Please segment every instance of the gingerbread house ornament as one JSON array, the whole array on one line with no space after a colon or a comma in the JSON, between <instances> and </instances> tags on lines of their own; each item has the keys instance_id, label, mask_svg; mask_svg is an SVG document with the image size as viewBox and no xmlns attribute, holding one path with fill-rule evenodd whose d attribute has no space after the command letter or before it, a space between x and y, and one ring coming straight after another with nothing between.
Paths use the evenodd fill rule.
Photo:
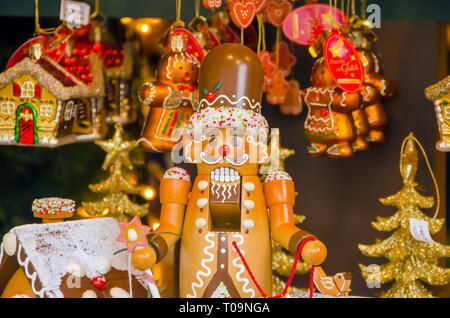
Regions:
<instances>
[{"instance_id":1,"label":"gingerbread house ornament","mask_svg":"<svg viewBox=\"0 0 450 318\"><path fill-rule=\"evenodd\" d=\"M160 188L161 211L160 226L152 235L158 235L153 239L150 247L135 250L132 255L132 262L139 270L146 270L165 257L169 248L177 242L178 236L165 234L170 232L182 235L180 257L180 297L257 297L261 295L238 252L242 253L258 284L267 295L272 295L271 237L295 255L301 243L305 242L302 255L305 261L318 265L326 258L326 247L318 241L304 241L313 238L311 234L294 226L293 209L295 198L294 184L288 173L277 171L270 173L263 184L258 177L258 166L268 160L267 145L268 123L261 114L261 104L264 74L262 66L256 54L244 45L227 43L212 49L202 62L199 75L199 100L198 109L191 117L187 128L191 137L183 143L186 160L197 165L198 175L192 184L189 173L182 168L170 168L162 178Z\"/></svg>"},{"instance_id":2,"label":"gingerbread house ornament","mask_svg":"<svg viewBox=\"0 0 450 318\"><path fill-rule=\"evenodd\" d=\"M90 24L74 31L70 31L71 47L65 50L66 59L61 60L64 65L66 60L82 60L86 54L95 53L99 56L102 66L105 78L105 100L106 120L108 124L115 123L126 124L134 122L137 119L136 106L131 96L131 86L133 71L133 50L130 42L119 43L107 38L112 38L101 24L95 21L91 21ZM58 30L62 36L69 31L63 26Z\"/></svg>"},{"instance_id":3,"label":"gingerbread house ornament","mask_svg":"<svg viewBox=\"0 0 450 318\"><path fill-rule=\"evenodd\" d=\"M113 218L103 218L64 222L57 222L58 217L62 218L73 214L75 206L74 201L54 198L35 200L33 207L34 215L48 221L43 224L31 224L15 227L4 235L0 248L0 292L1 298L126 298L130 297L141 298L147 297L144 273L137 270L129 265L127 253L116 253L124 248L121 243L116 241L116 237L121 233L118 224Z\"/></svg>"},{"instance_id":4,"label":"gingerbread house ornament","mask_svg":"<svg viewBox=\"0 0 450 318\"><path fill-rule=\"evenodd\" d=\"M63 66L45 53L45 48L48 44L45 38L41 37L29 45L18 50L11 59L5 72L0 74L0 144L9 145L48 147L54 147L76 142L90 141L102 138L105 132L102 115L104 92L104 79L99 59L96 54L88 54L84 57L82 65ZM85 71L81 73L77 72L81 67ZM22 51L28 51L29 55L24 55Z\"/></svg>"},{"instance_id":5,"label":"gingerbread house ornament","mask_svg":"<svg viewBox=\"0 0 450 318\"><path fill-rule=\"evenodd\" d=\"M425 90L425 95L427 99L434 103L437 121L438 126L440 134L440 139L437 143L435 148L439 151L446 152L450 152L450 76L448 76L443 80L436 84L429 87Z\"/></svg>"}]
</instances>

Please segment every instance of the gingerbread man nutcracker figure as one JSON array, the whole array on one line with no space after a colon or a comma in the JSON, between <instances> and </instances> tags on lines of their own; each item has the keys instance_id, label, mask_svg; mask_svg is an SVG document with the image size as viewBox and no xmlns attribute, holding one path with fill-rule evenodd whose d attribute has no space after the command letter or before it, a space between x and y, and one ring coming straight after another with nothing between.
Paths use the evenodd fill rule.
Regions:
<instances>
[{"instance_id":1,"label":"gingerbread man nutcracker figure","mask_svg":"<svg viewBox=\"0 0 450 318\"><path fill-rule=\"evenodd\" d=\"M267 145L268 124L261 114L261 103L264 73L260 62L255 53L243 45L228 43L213 49L205 58L200 68L199 83L199 108L191 117L188 128L191 138L184 145L185 156L189 161L197 164L198 174L192 186L189 175L184 169L176 168L169 169L161 180L160 197L162 205L160 226L153 235L170 232L182 235L180 257L180 297L257 297L261 295L239 256L238 250L242 252L256 280L267 295L271 295L271 237L295 255L304 241L301 257L308 263L318 265L326 259L326 247L318 240L310 240L314 235L295 227L293 217L293 207L295 199L294 183L286 172L272 172L262 185L258 175L258 165L268 160ZM159 234L152 242L150 247L134 251L132 258L134 266L142 270L148 269L165 257L168 249L176 243L179 237L169 234Z\"/></svg>"},{"instance_id":2,"label":"gingerbread man nutcracker figure","mask_svg":"<svg viewBox=\"0 0 450 318\"><path fill-rule=\"evenodd\" d=\"M157 68L157 81L143 84L139 92L139 98L143 104L150 106L150 110L139 141L139 145L143 150L151 152L170 152L180 137L180 133L183 127L187 124L197 102L197 85L199 62L197 58L192 54L188 52L186 48L188 40L184 34L172 35L170 38L170 52L162 57L159 62Z\"/></svg>"},{"instance_id":3,"label":"gingerbread man nutcracker figure","mask_svg":"<svg viewBox=\"0 0 450 318\"><path fill-rule=\"evenodd\" d=\"M339 158L352 156L354 152L351 145L355 140L357 136L352 116L352 112L361 108L364 104L360 93L348 93L339 88L335 83L322 56L316 62L313 68L311 79L312 86L301 91L300 96L302 101L308 108L308 112L304 128L305 137L310 143L308 150L309 154L313 156L318 156L327 155L334 158Z\"/></svg>"}]
</instances>

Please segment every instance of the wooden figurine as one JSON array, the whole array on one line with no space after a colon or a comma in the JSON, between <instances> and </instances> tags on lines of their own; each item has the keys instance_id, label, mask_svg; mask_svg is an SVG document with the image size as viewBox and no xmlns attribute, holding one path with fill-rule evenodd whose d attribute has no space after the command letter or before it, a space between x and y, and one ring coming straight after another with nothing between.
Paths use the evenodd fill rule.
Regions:
<instances>
[{"instance_id":1,"label":"wooden figurine","mask_svg":"<svg viewBox=\"0 0 450 318\"><path fill-rule=\"evenodd\" d=\"M199 65L199 60L192 54L187 51L187 47L188 37L184 34L170 36L170 42L169 53L163 56L159 62L157 68L157 81L143 84L139 92L139 98L143 104L150 106L150 110L139 141L139 146L144 150L150 152L170 152L180 137L180 133L188 121L193 112L193 108L196 104L198 95L197 88L197 80Z\"/></svg>"},{"instance_id":2,"label":"wooden figurine","mask_svg":"<svg viewBox=\"0 0 450 318\"><path fill-rule=\"evenodd\" d=\"M305 243L300 256L310 264L318 265L326 259L326 247L318 240L309 241L313 235L294 226L293 209L295 198L294 182L287 173L279 171L270 172L263 185L258 176L258 165L268 160L267 147L268 124L261 114L261 104L264 74L262 66L256 54L244 45L228 43L211 50L205 58L200 68L199 85L200 92L198 109L191 117L188 128L191 137L184 142L184 153L188 161L197 164L198 174L192 186L188 172L180 168L169 169L161 180L160 197L162 206L160 223L150 247L133 251L132 262L140 270L147 270L165 257L169 248L177 242L178 237L167 232L182 234L180 258L180 297L256 297L260 295L234 244L245 256L246 261L256 280L267 295L271 295L272 283L271 272L271 237L295 256L303 240Z\"/></svg>"},{"instance_id":3,"label":"wooden figurine","mask_svg":"<svg viewBox=\"0 0 450 318\"><path fill-rule=\"evenodd\" d=\"M49 41L43 36L31 40L22 46L11 58L6 71L0 74L0 144L28 146L53 147L76 142L97 140L103 137L105 133L103 106L104 90L104 79L99 58L96 54L86 54L81 62L73 62L71 66L63 66L50 56L45 53Z\"/></svg>"},{"instance_id":4,"label":"wooden figurine","mask_svg":"<svg viewBox=\"0 0 450 318\"><path fill-rule=\"evenodd\" d=\"M363 99L360 93L347 93L337 87L323 58L319 58L314 65L311 78L312 86L301 91L300 95L303 104L307 106L308 112L304 127L305 137L310 143L308 150L309 154L313 156L318 156L327 155L334 158L340 158L352 156L354 152L352 148L352 143L356 140L357 135L352 116L352 112L363 107Z\"/></svg>"},{"instance_id":5,"label":"wooden figurine","mask_svg":"<svg viewBox=\"0 0 450 318\"><path fill-rule=\"evenodd\" d=\"M440 134L440 140L436 143L436 148L438 151L449 152L450 150L450 76L447 76L445 79L432 86L428 87L425 92L426 98L434 103L437 120L438 125Z\"/></svg>"}]
</instances>

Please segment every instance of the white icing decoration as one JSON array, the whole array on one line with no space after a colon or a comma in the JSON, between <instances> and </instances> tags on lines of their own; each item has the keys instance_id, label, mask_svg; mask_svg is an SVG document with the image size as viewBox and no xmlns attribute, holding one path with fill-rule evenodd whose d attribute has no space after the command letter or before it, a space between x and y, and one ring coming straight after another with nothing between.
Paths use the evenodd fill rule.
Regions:
<instances>
[{"instance_id":1,"label":"white icing decoration","mask_svg":"<svg viewBox=\"0 0 450 318\"><path fill-rule=\"evenodd\" d=\"M133 229L129 229L127 232L127 236L128 240L132 242L136 242L138 240L138 236L136 231Z\"/></svg>"},{"instance_id":2,"label":"white icing decoration","mask_svg":"<svg viewBox=\"0 0 450 318\"><path fill-rule=\"evenodd\" d=\"M29 295L21 294L17 294L9 298L32 298L28 296Z\"/></svg>"},{"instance_id":3,"label":"white icing decoration","mask_svg":"<svg viewBox=\"0 0 450 318\"><path fill-rule=\"evenodd\" d=\"M384 96L386 95L387 84L386 86L387 83L386 80L381 80L382 85L383 85L382 89L380 93L383 97Z\"/></svg>"},{"instance_id":4,"label":"white icing decoration","mask_svg":"<svg viewBox=\"0 0 450 318\"><path fill-rule=\"evenodd\" d=\"M192 294L188 294L186 298L196 298L197 296L196 288L201 288L204 284L203 280L200 276L207 278L212 275L210 274L212 273L211 268L206 265L206 263L211 263L214 259L214 255L208 250L210 250L215 247L215 243L212 239L215 235L214 233L210 233L206 234L205 239L209 244L209 245L204 248L203 253L209 257L207 258L202 259L201 263L201 267L204 271L200 270L196 273L197 282L193 282L191 286L192 290Z\"/></svg>"},{"instance_id":5,"label":"white icing decoration","mask_svg":"<svg viewBox=\"0 0 450 318\"><path fill-rule=\"evenodd\" d=\"M242 226L248 229L252 229L254 226L254 221L252 220L244 220L242 224L244 225Z\"/></svg>"},{"instance_id":6,"label":"white icing decoration","mask_svg":"<svg viewBox=\"0 0 450 318\"><path fill-rule=\"evenodd\" d=\"M3 248L5 252L8 256L12 256L15 254L17 247L17 237L14 233L10 232L6 234L5 234L3 238L3 243L2 241ZM0 260L1 262L1 257Z\"/></svg>"},{"instance_id":7,"label":"white icing decoration","mask_svg":"<svg viewBox=\"0 0 450 318\"><path fill-rule=\"evenodd\" d=\"M229 97L225 95L219 95L211 102L210 102L206 99L202 99L199 104L199 108L211 107L213 105L220 100L223 105L226 101L228 105L232 105L234 106L239 104L242 102L244 106L248 104L252 110L255 110L260 111L261 107L261 105L259 102L255 103L250 102L250 100L247 96L243 96L236 101L231 101ZM233 98L235 98L235 95L233 95Z\"/></svg>"},{"instance_id":8,"label":"white icing decoration","mask_svg":"<svg viewBox=\"0 0 450 318\"><path fill-rule=\"evenodd\" d=\"M17 227L12 230L18 237L18 260L30 282L34 293L39 297L55 297L60 298L65 297L60 290L60 286L65 286L66 281L61 278L67 275L66 266L66 261L71 260L82 265L88 279L98 276L97 260L103 256L109 258L112 268L126 272L128 268L128 253L113 254L123 248L123 243L116 241L116 237L121 233L117 221L112 218L97 218L77 221L42 224L31 224ZM143 277L143 273L132 267L130 271L135 278ZM38 278L43 289L36 290ZM30 262L35 270L30 274ZM21 253L22 248L26 256L25 260Z\"/></svg>"},{"instance_id":9,"label":"white icing decoration","mask_svg":"<svg viewBox=\"0 0 450 318\"><path fill-rule=\"evenodd\" d=\"M97 298L97 293L96 295L95 291L91 290L89 290L85 291L82 295L82 298Z\"/></svg>"},{"instance_id":10,"label":"white icing decoration","mask_svg":"<svg viewBox=\"0 0 450 318\"><path fill-rule=\"evenodd\" d=\"M199 181L198 184L198 188L201 190L203 190L207 188L208 186L208 182L203 180L201 181Z\"/></svg>"},{"instance_id":11,"label":"white icing decoration","mask_svg":"<svg viewBox=\"0 0 450 318\"><path fill-rule=\"evenodd\" d=\"M130 296L128 292L121 288L117 287L112 287L110 291L110 294L112 298L130 298Z\"/></svg>"},{"instance_id":12,"label":"white icing decoration","mask_svg":"<svg viewBox=\"0 0 450 318\"><path fill-rule=\"evenodd\" d=\"M190 181L190 177L189 173L185 170L181 168L177 167L174 167L167 170L164 175L163 178L168 179L178 179L188 181Z\"/></svg>"},{"instance_id":13,"label":"white icing decoration","mask_svg":"<svg viewBox=\"0 0 450 318\"><path fill-rule=\"evenodd\" d=\"M265 183L280 180L292 180L292 179L288 173L284 171L274 171L270 173L266 176Z\"/></svg>"},{"instance_id":14,"label":"white icing decoration","mask_svg":"<svg viewBox=\"0 0 450 318\"><path fill-rule=\"evenodd\" d=\"M195 222L195 225L200 228L204 227L205 225L206 227L207 222L205 218L197 218Z\"/></svg>"},{"instance_id":15,"label":"white icing decoration","mask_svg":"<svg viewBox=\"0 0 450 318\"><path fill-rule=\"evenodd\" d=\"M111 269L111 263L110 259L106 256L101 256L97 258L96 269L98 273L102 275L106 275Z\"/></svg>"},{"instance_id":16,"label":"white icing decoration","mask_svg":"<svg viewBox=\"0 0 450 318\"><path fill-rule=\"evenodd\" d=\"M251 110L245 110L240 108L236 108L224 106L218 107L209 107L201 109L191 115L186 129L194 136L201 136L204 129L211 128L230 128L230 127L243 129L245 131L257 135L262 139L267 140L269 128L268 124L265 118L260 114Z\"/></svg>"},{"instance_id":17,"label":"white icing decoration","mask_svg":"<svg viewBox=\"0 0 450 318\"><path fill-rule=\"evenodd\" d=\"M307 92L304 98L308 107L308 112L304 127L307 130L314 133L322 133L334 130L334 120L332 114L331 106L333 98L334 89L324 89L313 87L307 88ZM328 105L324 104L312 103L308 102L307 98L311 92L320 92L321 94L330 93L330 100ZM311 106L327 107L329 116L327 119L314 117L311 113ZM323 128L317 128L313 125L318 121L320 121L327 124L327 126Z\"/></svg>"},{"instance_id":18,"label":"white icing decoration","mask_svg":"<svg viewBox=\"0 0 450 318\"><path fill-rule=\"evenodd\" d=\"M197 200L197 205L200 209L201 208L205 207L208 203L208 199L206 198L201 198Z\"/></svg>"},{"instance_id":19,"label":"white icing decoration","mask_svg":"<svg viewBox=\"0 0 450 318\"><path fill-rule=\"evenodd\" d=\"M249 210L250 210L254 209L255 205L254 201L252 200L245 200L243 203L244 207Z\"/></svg>"},{"instance_id":20,"label":"white icing decoration","mask_svg":"<svg viewBox=\"0 0 450 318\"><path fill-rule=\"evenodd\" d=\"M84 277L85 275L86 274L84 269L83 266L72 260L68 260L66 263L66 272L76 277Z\"/></svg>"},{"instance_id":21,"label":"white icing decoration","mask_svg":"<svg viewBox=\"0 0 450 318\"><path fill-rule=\"evenodd\" d=\"M242 262L239 255L236 252L237 256L237 257L233 259L232 265L236 268L240 270L238 271L240 272L236 273L236 279L239 283L243 283L242 289L245 293L249 294L252 299L255 295L255 291L253 288L249 288L250 283L248 279L243 277L242 276L242 275L246 270L243 264L238 264L238 262ZM234 234L233 237L235 239L239 239L239 241L235 244L239 247L243 244L244 240L242 234ZM245 251L241 249L241 253L245 256Z\"/></svg>"}]
</instances>

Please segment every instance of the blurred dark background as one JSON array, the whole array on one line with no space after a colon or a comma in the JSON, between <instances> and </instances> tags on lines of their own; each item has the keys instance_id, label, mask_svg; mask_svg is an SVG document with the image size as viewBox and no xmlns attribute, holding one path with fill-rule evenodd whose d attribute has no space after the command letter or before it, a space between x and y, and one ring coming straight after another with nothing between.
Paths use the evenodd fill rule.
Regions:
<instances>
[{"instance_id":1,"label":"blurred dark background","mask_svg":"<svg viewBox=\"0 0 450 318\"><path fill-rule=\"evenodd\" d=\"M397 0L393 1L367 1L381 5L382 28L375 31L380 38L374 49L382 56L386 77L396 82L399 87L398 97L384 105L389 118L388 139L385 145L372 146L369 150L343 160L310 157L306 152L306 142L303 135L304 112L300 117L283 116L277 107L264 104L263 113L272 128L280 128L281 142L283 147L295 149L296 155L286 161L286 169L293 177L298 195L294 212L308 216L302 227L318 236L328 247L328 258L323 268L329 273L348 271L353 273L352 295L377 296L380 290L368 289L360 274L357 264L386 263L385 259L363 257L357 248L358 243L372 244L375 238L385 239L389 234L375 231L369 224L378 216L386 217L395 214L395 208L382 206L378 199L395 193L402 187L402 180L398 169L400 146L403 139L411 132L421 141L437 174L441 188L442 203L441 218L446 216L447 178L446 155L435 152L434 145L437 140L436 122L433 104L425 99L423 90L448 74L448 53L442 54L442 43L448 43L445 34L450 6L450 1ZM44 149L13 147L0 147L0 235L14 226L32 222L31 204L34 198L53 196L66 197L76 200L78 206L82 200L91 200L88 184L99 181L104 175L100 168L105 153L92 143L65 146L54 149ZM34 1L12 1L0 0L0 70L3 70L10 56L20 45L34 34ZM105 0L100 2L102 10L110 17L106 25L119 37L123 37L118 18L125 16L175 18L175 1L137 0L128 1L116 0ZM305 47L294 45L294 53L298 59L294 72L302 87L308 87L313 60ZM41 27L58 26L59 0L40 0ZM421 156L418 177L418 181L425 195L434 195L433 183ZM188 22L194 15L193 0L183 0L182 18ZM275 36L274 27L266 26L268 48L273 45ZM141 127L137 124L126 127L130 138L136 138ZM296 285L307 287L307 276L296 278ZM437 237L439 241L446 242L445 229ZM152 155L150 159L164 162L162 155ZM423 211L432 216L433 210ZM209 12L201 11L206 17ZM301 0L296 5L304 5Z\"/></svg>"}]
</instances>

